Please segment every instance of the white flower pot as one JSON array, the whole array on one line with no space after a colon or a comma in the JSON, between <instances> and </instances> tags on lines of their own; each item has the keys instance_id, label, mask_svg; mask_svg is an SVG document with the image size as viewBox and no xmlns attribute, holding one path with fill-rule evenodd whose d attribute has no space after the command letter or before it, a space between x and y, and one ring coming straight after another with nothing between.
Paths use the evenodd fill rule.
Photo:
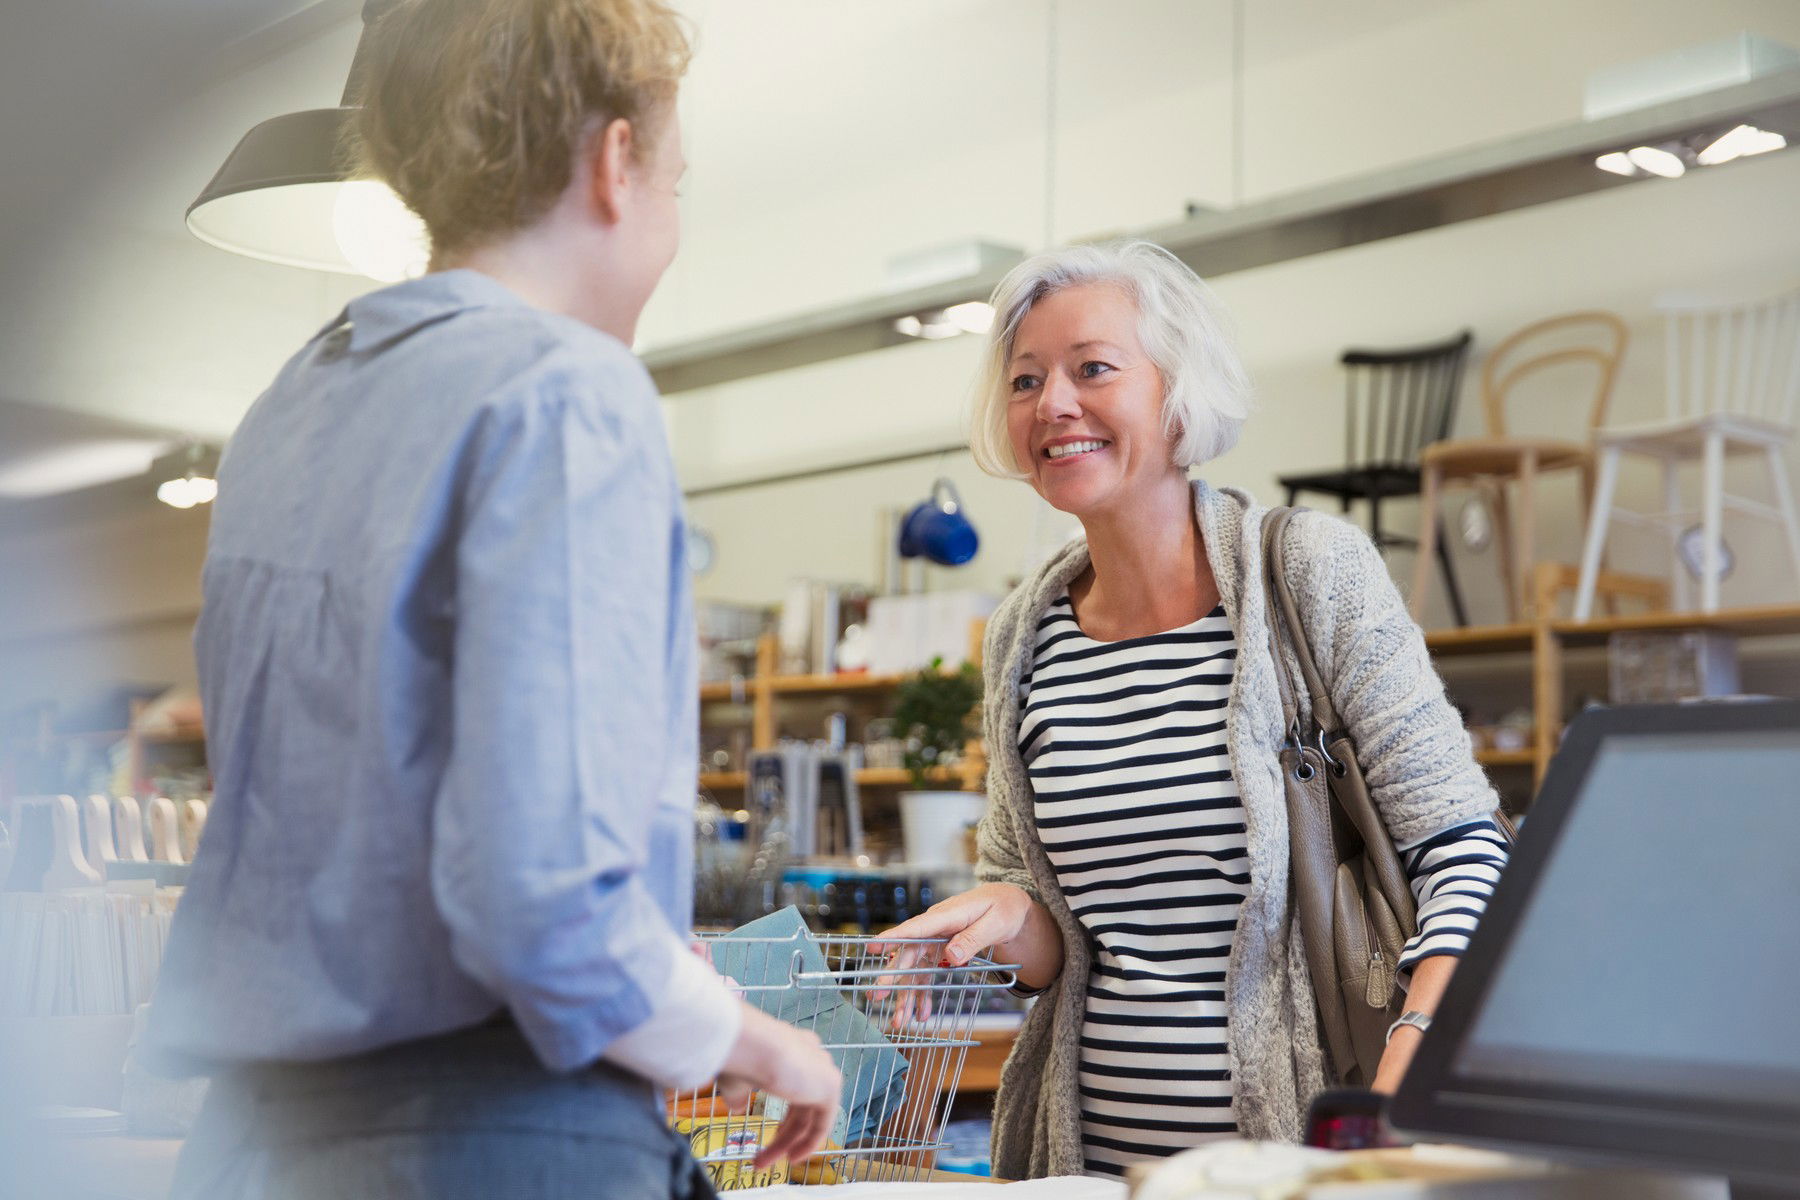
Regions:
<instances>
[{"instance_id":1,"label":"white flower pot","mask_svg":"<svg viewBox=\"0 0 1800 1200\"><path fill-rule=\"evenodd\" d=\"M964 791L907 791L900 795L902 834L907 863L917 866L969 865L967 830L981 820L987 800L983 793Z\"/></svg>"}]
</instances>

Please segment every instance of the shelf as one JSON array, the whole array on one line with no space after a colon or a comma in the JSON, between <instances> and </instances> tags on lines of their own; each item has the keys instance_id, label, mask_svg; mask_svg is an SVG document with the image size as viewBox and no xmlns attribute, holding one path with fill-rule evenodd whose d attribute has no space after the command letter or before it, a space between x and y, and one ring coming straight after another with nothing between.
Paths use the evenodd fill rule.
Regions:
<instances>
[{"instance_id":1,"label":"shelf","mask_svg":"<svg viewBox=\"0 0 1800 1200\"><path fill-rule=\"evenodd\" d=\"M1649 613L1599 618L1583 622L1569 620L1552 622L1550 628L1553 634L1570 646L1599 644L1618 632L1679 632L1689 630L1713 630L1748 636L1800 634L1800 606L1777 605L1724 609L1714 612Z\"/></svg>"},{"instance_id":2,"label":"shelf","mask_svg":"<svg viewBox=\"0 0 1800 1200\"><path fill-rule=\"evenodd\" d=\"M755 679L746 677L740 681L708 682L700 685L699 696L702 703L730 702L734 701L748 705L754 702Z\"/></svg>"},{"instance_id":3,"label":"shelf","mask_svg":"<svg viewBox=\"0 0 1800 1200\"><path fill-rule=\"evenodd\" d=\"M1513 750L1489 749L1475 751L1475 759L1478 764L1491 767L1510 766L1528 767L1536 765L1536 752L1529 748Z\"/></svg>"},{"instance_id":4,"label":"shelf","mask_svg":"<svg viewBox=\"0 0 1800 1200\"><path fill-rule=\"evenodd\" d=\"M1461 627L1428 631L1425 635L1426 645L1435 657L1502 652L1530 652L1533 646L1534 626L1528 623L1502 625Z\"/></svg>"},{"instance_id":5,"label":"shelf","mask_svg":"<svg viewBox=\"0 0 1800 1200\"><path fill-rule=\"evenodd\" d=\"M911 781L910 772L903 768L865 768L855 772L858 785L868 787L909 786ZM721 772L702 772L699 776L699 785L710 791L726 791L745 788L748 784L748 774L742 770ZM962 768L945 769L929 772L929 782L966 786L968 777Z\"/></svg>"},{"instance_id":6,"label":"shelf","mask_svg":"<svg viewBox=\"0 0 1800 1200\"><path fill-rule=\"evenodd\" d=\"M845 694L891 690L909 677L905 675L836 674L776 677L771 682L771 689L777 694Z\"/></svg>"},{"instance_id":7,"label":"shelf","mask_svg":"<svg viewBox=\"0 0 1800 1200\"><path fill-rule=\"evenodd\" d=\"M138 736L145 745L188 745L205 743L204 727L199 724L177 725L172 729L161 731L145 731Z\"/></svg>"}]
</instances>

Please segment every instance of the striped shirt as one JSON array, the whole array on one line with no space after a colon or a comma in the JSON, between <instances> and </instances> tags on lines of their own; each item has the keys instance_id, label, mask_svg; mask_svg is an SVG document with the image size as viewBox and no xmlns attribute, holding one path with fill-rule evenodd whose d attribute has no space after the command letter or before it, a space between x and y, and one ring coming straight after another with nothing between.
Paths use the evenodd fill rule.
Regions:
<instances>
[{"instance_id":1,"label":"striped shirt","mask_svg":"<svg viewBox=\"0 0 1800 1200\"><path fill-rule=\"evenodd\" d=\"M1249 878L1244 809L1235 787L1226 739L1226 721L1238 647L1222 606L1187 626L1146 637L1099 643L1083 635L1066 595L1042 618L1023 708L1019 745L1031 779L1039 834L1062 890L1095 948L1079 1051L1084 1153L1089 1173L1122 1175L1126 1166L1235 1132L1223 980ZM1405 948L1404 968L1432 954L1459 954L1505 859L1504 844L1491 821L1450 829L1402 850L1421 910L1421 933Z\"/></svg>"}]
</instances>

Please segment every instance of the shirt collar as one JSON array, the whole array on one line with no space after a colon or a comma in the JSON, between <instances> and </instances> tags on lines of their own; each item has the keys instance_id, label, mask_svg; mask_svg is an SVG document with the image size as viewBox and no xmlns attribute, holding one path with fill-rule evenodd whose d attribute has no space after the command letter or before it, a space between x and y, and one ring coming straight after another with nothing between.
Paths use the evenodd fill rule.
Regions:
<instances>
[{"instance_id":1,"label":"shirt collar","mask_svg":"<svg viewBox=\"0 0 1800 1200\"><path fill-rule=\"evenodd\" d=\"M497 307L526 308L525 300L490 276L466 268L433 273L381 289L352 300L326 331L348 325L351 351L366 351L398 339L428 325L470 309Z\"/></svg>"}]
</instances>

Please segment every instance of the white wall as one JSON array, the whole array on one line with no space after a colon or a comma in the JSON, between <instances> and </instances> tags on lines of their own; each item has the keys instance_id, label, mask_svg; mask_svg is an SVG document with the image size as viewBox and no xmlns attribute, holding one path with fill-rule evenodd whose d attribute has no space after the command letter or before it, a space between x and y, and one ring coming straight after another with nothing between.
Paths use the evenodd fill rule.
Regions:
<instances>
[{"instance_id":1,"label":"white wall","mask_svg":"<svg viewBox=\"0 0 1800 1200\"><path fill-rule=\"evenodd\" d=\"M659 344L837 301L878 288L891 255L977 236L1030 247L1178 218L1187 202L1249 201L1578 117L1581 79L1597 67L1748 28L1800 45L1800 6L1781 0L1611 0L1574 6L1549 0L1272 0L1246 6L1243 143L1235 144L1229 0L1118 0L1108 5L1030 0L688 0L702 40L683 106L689 157L685 249L644 323L644 343ZM1269 496L1278 472L1333 463L1339 454L1337 355L1346 344L1405 344L1471 325L1486 345L1539 315L1595 304L1622 311L1637 335L1617 402L1619 417L1653 413L1658 392L1652 296L1668 285L1760 292L1800 280L1800 155L1789 154L1228 276L1217 290L1236 317L1263 402L1241 448L1207 473ZM180 226L180 211L245 127L278 111L334 102L356 31L347 25L145 124L136 158L54 237L41 278L9 287L0 305L4 394L219 436L227 433L288 352L367 283L251 263L194 242ZM683 478L696 485L957 441L977 344L966 339L866 355L678 396L666 406ZM699 500L693 509L721 546L704 595L773 601L791 575L870 580L877 509L922 498L937 468L930 461ZM88 591L90 626L136 621L137 571L165 561L174 608L197 605L198 540L153 508L138 528L64 539L39 551L50 598ZM982 559L957 578L995 587L1018 570L1032 536L1054 533L1022 485L980 479L960 455L949 463L988 542ZM1768 598L1786 586L1771 538L1732 527L1744 567L1726 599ZM37 630L62 599L1 604L0 638ZM1574 522L1567 487L1546 528L1549 553L1572 559ZM156 634L143 644L146 669L162 669L173 642ZM1476 603L1478 620L1498 615L1492 587ZM1652 555L1627 548L1619 565L1650 566ZM1466 564L1472 586L1489 564Z\"/></svg>"}]
</instances>

